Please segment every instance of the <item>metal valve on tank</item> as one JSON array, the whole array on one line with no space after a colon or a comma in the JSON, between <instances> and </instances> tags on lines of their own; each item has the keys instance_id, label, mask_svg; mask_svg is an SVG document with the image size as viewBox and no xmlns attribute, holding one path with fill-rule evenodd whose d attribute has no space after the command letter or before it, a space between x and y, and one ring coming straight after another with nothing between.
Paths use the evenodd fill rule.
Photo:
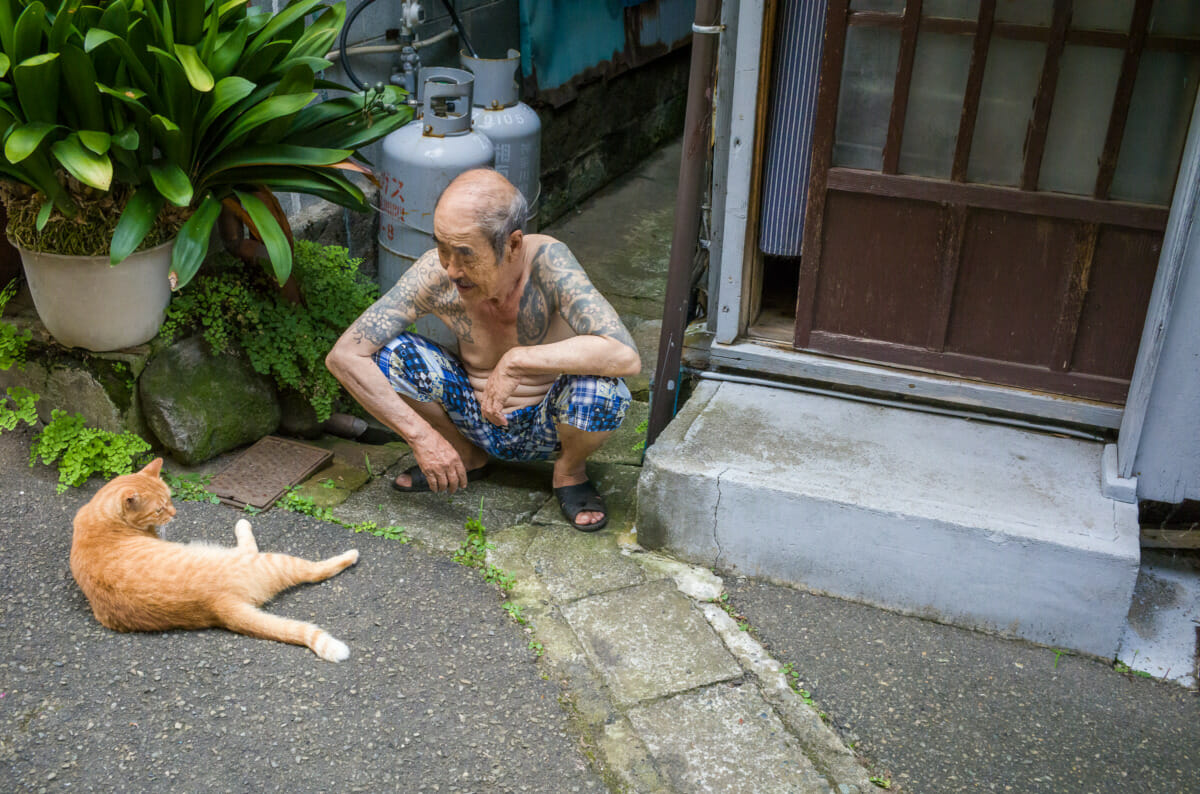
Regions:
<instances>
[{"instance_id":1,"label":"metal valve on tank","mask_svg":"<svg viewBox=\"0 0 1200 794\"><path fill-rule=\"evenodd\" d=\"M471 106L474 79L470 72L455 68L432 67L421 70L421 113L418 118L384 138L379 169L380 191L380 218L377 280L382 291L388 291L421 255L433 248L433 214L438 197L455 177L469 169L493 166L494 146L487 136L472 129ZM455 338L437 321L429 319L418 323L418 330L444 344L452 344Z\"/></svg>"}]
</instances>

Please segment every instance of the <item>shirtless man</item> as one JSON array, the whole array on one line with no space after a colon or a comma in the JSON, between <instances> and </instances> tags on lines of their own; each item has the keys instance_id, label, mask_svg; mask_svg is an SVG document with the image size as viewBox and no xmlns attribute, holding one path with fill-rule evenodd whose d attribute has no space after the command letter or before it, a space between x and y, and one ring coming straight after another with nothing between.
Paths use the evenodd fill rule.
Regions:
<instances>
[{"instance_id":1,"label":"shirtless man","mask_svg":"<svg viewBox=\"0 0 1200 794\"><path fill-rule=\"evenodd\" d=\"M621 379L638 372L641 365L635 344L610 304L599 294L565 244L547 235L522 233L528 209L520 192L498 172L482 169L460 174L443 193L433 213L436 249L422 255L385 296L354 321L326 358L327 367L365 409L408 441L418 464L395 478L398 491L455 491L486 474L489 456L511 461L547 459L558 453L551 481L564 514L578 530L595 531L608 522L604 502L586 475L585 461L621 423L631 395ZM458 356L405 329L426 313L439 317L458 339Z\"/></svg>"}]
</instances>

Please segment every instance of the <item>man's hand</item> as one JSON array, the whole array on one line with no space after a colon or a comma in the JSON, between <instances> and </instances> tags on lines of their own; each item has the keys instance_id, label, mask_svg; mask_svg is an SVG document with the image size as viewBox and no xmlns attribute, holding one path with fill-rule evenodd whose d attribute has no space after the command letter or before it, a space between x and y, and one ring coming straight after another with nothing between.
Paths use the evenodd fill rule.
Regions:
<instances>
[{"instance_id":1,"label":"man's hand","mask_svg":"<svg viewBox=\"0 0 1200 794\"><path fill-rule=\"evenodd\" d=\"M516 390L519 384L517 377L513 374L509 356L510 350L500 360L489 376L480 403L480 407L483 417L493 424L504 427L508 425L508 421L503 412L508 400Z\"/></svg>"},{"instance_id":2,"label":"man's hand","mask_svg":"<svg viewBox=\"0 0 1200 794\"><path fill-rule=\"evenodd\" d=\"M447 491L453 493L469 484L466 469L461 457L451 444L439 434L431 429L429 433L421 437L419 441L415 439L411 440L410 445L417 463L429 484L430 489L435 492Z\"/></svg>"}]
</instances>

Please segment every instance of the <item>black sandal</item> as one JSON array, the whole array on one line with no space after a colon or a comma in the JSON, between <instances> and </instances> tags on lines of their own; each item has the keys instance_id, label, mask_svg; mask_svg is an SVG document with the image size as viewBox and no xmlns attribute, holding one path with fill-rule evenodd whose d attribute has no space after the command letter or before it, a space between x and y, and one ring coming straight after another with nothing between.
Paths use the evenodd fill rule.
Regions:
<instances>
[{"instance_id":1,"label":"black sandal","mask_svg":"<svg viewBox=\"0 0 1200 794\"><path fill-rule=\"evenodd\" d=\"M410 493L428 492L431 490L427 479L418 465L413 465L403 473L408 474L411 479L411 485L406 487L399 484L393 478L392 487L399 492ZM490 473L490 462L480 467L467 472L468 483L483 479Z\"/></svg>"},{"instance_id":2,"label":"black sandal","mask_svg":"<svg viewBox=\"0 0 1200 794\"><path fill-rule=\"evenodd\" d=\"M586 532L598 531L606 526L608 519L607 509L603 497L589 480L579 484L554 488L554 493L558 500L564 517L578 530ZM600 521L588 524L583 524L576 521L577 516L584 511L603 512L604 516Z\"/></svg>"}]
</instances>

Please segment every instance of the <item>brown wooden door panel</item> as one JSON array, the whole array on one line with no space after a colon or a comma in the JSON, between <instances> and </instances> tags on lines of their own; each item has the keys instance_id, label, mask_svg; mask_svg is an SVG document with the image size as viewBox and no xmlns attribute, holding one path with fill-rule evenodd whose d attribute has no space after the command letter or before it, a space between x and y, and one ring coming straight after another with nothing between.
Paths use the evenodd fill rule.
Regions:
<instances>
[{"instance_id":1,"label":"brown wooden door panel","mask_svg":"<svg viewBox=\"0 0 1200 794\"><path fill-rule=\"evenodd\" d=\"M885 197L839 193L829 193L824 233L827 240L815 296L813 329L911 345L924 343L938 280L936 256L941 210L936 204L899 201ZM905 251L905 256L897 258L896 251Z\"/></svg>"},{"instance_id":2,"label":"brown wooden door panel","mask_svg":"<svg viewBox=\"0 0 1200 794\"><path fill-rule=\"evenodd\" d=\"M1080 331L1074 347L1071 362L1072 369L1128 380L1132 375L1162 244L1161 233L1119 228L1101 228L1089 281L1088 292L1079 323Z\"/></svg>"},{"instance_id":3,"label":"brown wooden door panel","mask_svg":"<svg viewBox=\"0 0 1200 794\"><path fill-rule=\"evenodd\" d=\"M1063 286L1061 277L1075 248L1075 224L1062 220L993 211L971 211L967 225L946 344L946 351L1010 362L1043 366L1048 364L1047 342L1053 338Z\"/></svg>"},{"instance_id":4,"label":"brown wooden door panel","mask_svg":"<svg viewBox=\"0 0 1200 794\"><path fill-rule=\"evenodd\" d=\"M1019 24L998 21L996 0L981 0L976 18L938 18L932 4L911 1L886 11L860 10L847 0L829 0L797 297L794 344L798 348L1115 403L1123 403L1135 361L1166 222L1168 190L1180 148L1145 135L1147 107L1166 119L1191 106L1196 87L1154 93L1152 77L1163 70L1145 61L1171 52L1200 65L1200 42L1187 27L1151 31L1152 0L1133 0L1124 12L1109 7L1100 17L1070 0L1054 0L1051 19ZM928 112L943 112L929 98L954 103L957 90L962 113L938 120L942 130L957 123L958 136L935 153L919 138L913 150L953 160L948 179L929 173L903 173L910 97ZM941 80L936 70L913 68L928 34L972 36L970 61L963 80ZM1133 139L1156 156L1131 160L1127 168L1158 168L1138 175L1158 186L1138 203L1110 201L1110 189ZM889 75L847 32L872 28L897 49L894 83ZM1090 47L1119 51L1086 63L1115 63L1102 87L1080 88L1079 69ZM1018 155L1019 187L988 183L990 170L968 168L981 158L999 157L1010 172ZM981 122L980 107L1028 108L1024 85L1033 94L1030 117L1015 128L993 113ZM1099 147L1099 161L1062 147L1062 135L1082 136ZM879 164L840 162L835 153L878 146ZM882 115L863 99L882 92L890 95L885 136ZM1013 42L1033 42L1025 61L1015 62ZM1130 118L1142 132L1126 141ZM850 86L846 108L839 108L844 84ZM1071 75L1059 93L1062 69ZM874 71L855 71L869 61Z\"/></svg>"}]
</instances>

